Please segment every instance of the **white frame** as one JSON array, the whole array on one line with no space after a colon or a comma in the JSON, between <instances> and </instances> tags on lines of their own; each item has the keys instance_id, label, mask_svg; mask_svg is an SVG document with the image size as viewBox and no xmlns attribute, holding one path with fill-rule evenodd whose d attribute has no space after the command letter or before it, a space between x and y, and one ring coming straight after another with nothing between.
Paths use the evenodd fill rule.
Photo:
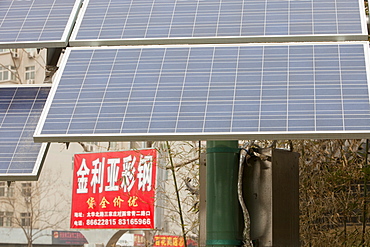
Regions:
<instances>
[{"instance_id":1,"label":"white frame","mask_svg":"<svg viewBox=\"0 0 370 247\"><path fill-rule=\"evenodd\" d=\"M368 41L367 23L364 3L363 0L358 0L360 13L362 33L360 34L345 34L337 35L339 34L327 35L287 35L279 36L281 35L258 36L236 36L214 37L201 37L157 38L129 39L92 39L76 40L76 38L83 20L86 11L89 4L89 0L85 0L80 13L76 21L76 24L71 36L69 44L73 47L94 46L108 46L131 45L160 45L183 44L213 44L236 43L251 43L280 42L310 42L351 41Z\"/></svg>"},{"instance_id":2,"label":"white frame","mask_svg":"<svg viewBox=\"0 0 370 247\"><path fill-rule=\"evenodd\" d=\"M50 144L51 143L42 143L34 166L32 172L28 173L0 173L0 181L37 181L41 172ZM0 85L0 91L2 87L3 88L27 87L50 87L52 86L47 84L33 85L20 84L16 85L10 84Z\"/></svg>"},{"instance_id":3,"label":"white frame","mask_svg":"<svg viewBox=\"0 0 370 247\"><path fill-rule=\"evenodd\" d=\"M61 134L51 135L41 134L44 123L62 75L70 54L74 50L82 50L121 49L133 49L144 48L148 49L162 47L160 48L179 47L218 47L235 46L235 44L226 44L224 45L209 45L155 46L134 46L112 47L97 47L67 48L48 98L36 129L34 136L34 142L90 142L97 141L101 142L108 141L155 141L206 140L240 140L244 139L265 140L308 139L357 139L370 138L370 131L293 131L259 132L219 132L215 133L211 132L203 133L154 133L116 134ZM287 46L300 45L311 45L318 44L322 45L345 44L362 44L364 48L365 61L367 61L367 67L369 71L369 42L365 41L355 42L316 43L312 42L302 43L288 43ZM281 43L274 43L262 44L240 44L237 46L260 46L264 45L273 46L281 46ZM368 86L370 96L370 72L367 70ZM369 102L370 105L370 97Z\"/></svg>"},{"instance_id":4,"label":"white frame","mask_svg":"<svg viewBox=\"0 0 370 247\"><path fill-rule=\"evenodd\" d=\"M4 49L9 48L7 49L14 48L47 48L66 47L68 43L71 34L80 9L82 5L83 0L76 0L76 1L72 9L65 28L64 32L60 38L60 40L40 41L31 41L18 42L20 41L14 42L0 42L0 48Z\"/></svg>"}]
</instances>

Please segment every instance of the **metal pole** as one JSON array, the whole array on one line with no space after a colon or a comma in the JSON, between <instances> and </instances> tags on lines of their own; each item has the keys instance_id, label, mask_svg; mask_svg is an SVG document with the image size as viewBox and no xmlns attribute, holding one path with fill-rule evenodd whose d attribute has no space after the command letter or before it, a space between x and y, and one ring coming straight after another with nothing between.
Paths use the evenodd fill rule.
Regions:
<instances>
[{"instance_id":1,"label":"metal pole","mask_svg":"<svg viewBox=\"0 0 370 247\"><path fill-rule=\"evenodd\" d=\"M238 168L239 154L238 141L208 141L207 145L207 222L206 226L207 236L206 245L219 247L222 246L238 246L242 245L242 235L243 229L242 218L242 214L238 199L237 187L238 183Z\"/></svg>"},{"instance_id":2,"label":"metal pole","mask_svg":"<svg viewBox=\"0 0 370 247\"><path fill-rule=\"evenodd\" d=\"M363 170L364 172L364 195L363 210L363 214L362 239L362 246L366 246L366 241L365 237L366 233L367 217L367 187L368 169L368 157L369 143L369 139L366 139L366 143L365 158L365 162Z\"/></svg>"}]
</instances>

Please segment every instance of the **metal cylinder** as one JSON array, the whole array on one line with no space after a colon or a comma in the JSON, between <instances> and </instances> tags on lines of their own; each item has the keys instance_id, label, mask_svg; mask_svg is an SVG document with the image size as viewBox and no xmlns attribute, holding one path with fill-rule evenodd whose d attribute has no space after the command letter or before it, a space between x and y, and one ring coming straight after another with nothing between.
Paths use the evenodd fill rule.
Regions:
<instances>
[{"instance_id":1,"label":"metal cylinder","mask_svg":"<svg viewBox=\"0 0 370 247\"><path fill-rule=\"evenodd\" d=\"M237 188L238 178L238 166L239 156L238 141L207 141L207 148L207 220L207 235L206 246L240 246L242 243L242 233L243 229L242 222L242 215L238 200Z\"/></svg>"}]
</instances>

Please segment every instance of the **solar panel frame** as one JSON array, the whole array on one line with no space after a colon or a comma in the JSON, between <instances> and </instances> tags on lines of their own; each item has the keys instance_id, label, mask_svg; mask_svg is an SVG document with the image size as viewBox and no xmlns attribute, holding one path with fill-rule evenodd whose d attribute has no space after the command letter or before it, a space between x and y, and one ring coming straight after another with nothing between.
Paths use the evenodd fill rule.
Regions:
<instances>
[{"instance_id":1,"label":"solar panel frame","mask_svg":"<svg viewBox=\"0 0 370 247\"><path fill-rule=\"evenodd\" d=\"M148 28L142 37L123 37L119 38L115 37L108 38L100 37L103 32L110 32L115 35L120 32L125 33L120 28L114 27L122 24L117 23L121 20L115 20L114 14L106 15L110 11L115 11L110 9L104 10L107 6L100 2L99 11L108 11L99 15L87 14L89 5L93 0L86 0L83 6L70 40L70 46L102 46L107 45L111 46L122 45L160 45L183 44L211 44L261 42L261 43L272 42L302 42L306 41L317 42L340 41L367 41L368 36L367 31L367 23L363 1L359 0L354 1L358 1L360 28L362 30L357 33L346 32L330 33L321 32L296 34L297 33L279 34L259 34L252 35L248 34L228 35L202 35L198 36L194 35L195 25L192 34L186 35L170 34L171 30L162 36L154 37L147 35L152 29L152 33L160 33L162 28L164 28L168 23L153 24L153 28ZM84 22L88 18L92 19L91 32L98 33L90 38L86 38L78 37L82 30L90 28L84 26ZM147 13L150 19L155 9L155 3L161 0L148 0L148 6L152 1L154 10ZM344 12L350 10L342 7L340 11L334 12L338 15L345 15ZM135 22L135 32L139 32L141 26ZM248 25L242 23L240 29L246 29ZM311 2L319 5L319 2L312 0L306 0L306 2ZM297 19L296 24L299 27L303 22ZM336 15L337 27L341 23ZM128 17L123 25L125 26L130 20ZM172 25L173 19L177 16L173 14L170 25ZM142 18L137 17L137 22L141 19L145 19L143 14ZM179 28L179 31L185 30L185 26ZM275 20L271 20L270 25L274 25ZM274 4L273 0L268 0L266 3L270 1L270 4ZM293 24L288 23L293 20L287 20L288 26ZM180 13L183 17L177 17L185 18L185 14ZM276 2L291 2L289 1L275 1ZM175 6L181 1L176 1ZM330 26L327 22L324 26ZM233 2L228 1L227 3L232 4ZM148 27L150 24L150 20L148 20ZM194 23L198 17L195 17ZM181 23L186 22L183 19ZM210 28L204 28L205 31ZM268 16L272 16L271 12ZM296 16L300 16L299 12ZM105 27L105 20L107 23ZM252 11L250 14L254 14Z\"/></svg>"},{"instance_id":2,"label":"solar panel frame","mask_svg":"<svg viewBox=\"0 0 370 247\"><path fill-rule=\"evenodd\" d=\"M114 75L114 71L113 66L107 75L99 74L103 69L108 70L109 65L102 63L81 63L81 61L75 61L76 65L80 66L81 74L75 71L71 74L71 70L68 75L66 75L64 71L67 65L68 58L73 51L87 51L91 50L104 52L116 49L121 51L124 50L128 51L158 49L186 49L197 48L238 47L271 47L278 46L282 47L309 46L324 46L325 48L330 46L338 46L345 45L349 46L354 45L360 45L364 51L364 60L366 71L363 72L366 74L366 87L365 93L363 87L360 91L356 91L364 94L360 97L367 97L365 98L352 99L348 104L360 104L357 102L365 102L363 108L369 118L370 122L370 113L369 109L370 105L369 93L369 83L370 79L368 70L369 66L369 50L368 52L369 42L360 42L348 43L346 42L342 43L310 43L270 44L260 44L226 45L200 45L178 46L165 46L137 47L118 47L80 48L68 48L63 59L62 63L49 97L42 114L34 135L34 140L37 142L43 142L56 141L61 142L84 141L138 141L151 140L155 141L162 140L218 140L241 139L288 139L329 138L335 139L350 138L363 138L370 137L370 124L366 124L369 128L357 130L356 129L348 130L344 129L340 130L322 128L314 131L290 130L263 131L262 127L259 131L241 131L213 132L209 131L187 132L177 131L169 133L165 131L160 132L152 131L136 131L124 133L122 127L120 133L107 131L104 133L105 130L100 130L100 133L94 128L90 134L87 125L85 130L80 129L73 132L72 130L69 134L63 133L64 129L59 133L43 133L47 116L52 104L58 89L59 83L63 76L71 76L69 79L74 83L68 87L74 87L77 79L78 81L82 78L94 78L92 84L95 89L84 91L79 91L83 88L77 85L74 92L67 92L69 95L74 94L84 94L80 101L74 100L70 102L72 104L91 105L91 101L88 99L102 99L100 94L105 94L108 86L105 82L109 76L119 76L114 79L121 80L123 84L123 79L127 77L132 79L138 67L127 67L125 74L126 77L122 77L118 74ZM149 71L158 69L158 64L152 63L154 60L165 59L157 54L147 60L146 61L150 64L138 64L135 66L147 66L149 74L138 74L134 76L141 76L140 80L145 81L145 78L153 77L156 78L162 76L162 74L154 75ZM95 108L75 108L67 109L60 114L71 114L70 110L75 111L76 115L81 114L85 114L85 116L88 120L89 114L94 115L98 111L102 111L102 106ZM218 67L218 73L221 77L220 73L228 74L228 64L224 60L220 61L213 65ZM325 79L326 73L330 75L337 72L333 68L324 66L325 70L316 69L315 73ZM276 77L274 70L278 71L282 68L276 68L273 61L266 62L266 71L270 69L272 72L271 77ZM231 109L224 109L222 104L217 105L207 104L211 107L217 109L216 112L227 112ZM119 112L118 106L113 103L111 104L111 108L107 102L105 110L111 109L110 113ZM191 93L190 97L201 97L202 87L197 90L192 90L186 93ZM136 112L142 111L146 112L143 106L147 103L141 104L142 108L138 107L135 112L135 101L134 103L130 113L133 117ZM108 59L114 63L117 57L115 57L109 53L104 54L104 59ZM162 111L164 115L156 116L158 121L166 121L168 116ZM172 93L176 97L175 91L166 92L169 90L160 93L168 95L170 101ZM136 121L131 123L131 128L140 128L140 123ZM147 94L150 98L150 92L145 90L140 92L140 87L136 89L139 91L130 93L138 93ZM162 97L162 107L170 107L172 106L167 104L163 94ZM279 88L279 84L273 83L269 86L273 86L278 92ZM81 71L94 71L94 67L97 70L91 74L85 74ZM181 70L182 67L177 64L173 64L175 70L177 69ZM319 60L324 58L317 58L317 63L329 63L326 61ZM141 87L142 89L146 89L146 87L151 87L154 85L145 85L145 82ZM222 114L216 115L211 118L217 119L221 119ZM300 98L299 90L295 90L296 95L293 97ZM148 101L148 108L153 107L153 101ZM98 119L94 119L92 118L90 122L94 122L96 127ZM317 95L318 99L325 100L325 96ZM223 85L219 85L220 87L218 91L222 94L223 88L222 90ZM269 107L274 107L274 101L270 101ZM314 107L322 107L319 103L315 102ZM329 85L328 90L337 90ZM82 57L79 53L79 58L84 59L89 59L86 57ZM321 85L323 92L327 89L322 85ZM351 64L346 61L346 66L351 66ZM198 74L197 79L201 78L202 74ZM96 104L104 104L98 100ZM167 66L171 66L171 62L165 65ZM198 69L196 68L190 67L186 69ZM299 109L297 109L295 114L299 113ZM85 84L86 88L89 87L89 84ZM68 120L68 116L66 121L73 121L72 119ZM121 122L121 128L125 123ZM70 103L65 102L67 107ZM130 56L125 58L130 60ZM86 66L92 66L91 68L87 68ZM337 109L332 108L333 112ZM205 54L199 54L201 57ZM329 62L335 62L335 59ZM348 84L346 90L349 90ZM168 112L172 110L168 108ZM245 111L249 111L247 107ZM207 124L207 120L203 123ZM69 64L70 68L73 65ZM64 85L64 90L67 88ZM195 66L193 65L188 65L186 66ZM168 77L168 70L166 75ZM361 77L364 82L365 79ZM272 92L271 90L266 93ZM174 78L170 78L171 81ZM191 104L187 107L191 107ZM105 120L109 122L111 120ZM226 93L224 96L227 97ZM84 97L86 97L84 102ZM272 114L270 118L274 115ZM343 126L344 128L348 126Z\"/></svg>"},{"instance_id":3,"label":"solar panel frame","mask_svg":"<svg viewBox=\"0 0 370 247\"><path fill-rule=\"evenodd\" d=\"M49 148L49 143L34 143L32 137L34 131L36 126L34 122L41 115L41 111L46 101L46 97L50 89L50 85L39 84L41 85L1 85L0 92L4 96L0 100L0 131L2 134L0 137L0 155L1 159L0 164L0 181L34 181L38 179ZM32 104L27 104L32 101ZM7 164L7 167L3 166Z\"/></svg>"},{"instance_id":4,"label":"solar panel frame","mask_svg":"<svg viewBox=\"0 0 370 247\"><path fill-rule=\"evenodd\" d=\"M77 17L82 5L83 0L75 0L74 5L69 7L68 18L63 18L64 22L59 21L56 15L60 14L61 10L63 7L63 0L54 0L53 7L49 9L49 13L45 10L39 11L42 16L30 17L29 14L33 11L37 11L37 9L32 9L33 5L38 1L28 1L6 0L1 3L12 2L7 10L3 10L5 18L0 19L0 31L3 35L3 38L0 38L0 49L21 48L53 48L66 47L68 43ZM13 20L7 20L5 15L11 12L11 5L15 2L22 4L29 3L28 9L24 9L27 12L24 18L19 20L23 24L13 30L8 27L1 26L7 21L10 25L14 25L15 19L13 18L19 18L19 15L14 15L11 19ZM46 25L52 22L56 23L64 31L58 32L55 38L48 38L54 36L50 34L57 31L55 27L51 28ZM34 33L39 36L37 38L27 37L27 33L29 34ZM34 31L28 29L30 28L35 28L39 24L40 29ZM23 32L21 30L26 26L30 26ZM15 35L16 32L17 37L11 38L11 35ZM21 11L22 8L13 11ZM20 36L26 36L26 38L20 38ZM39 20L43 18L47 18L44 20ZM44 16L47 12L48 16ZM52 16L54 12L56 16ZM25 8L28 6L22 6Z\"/></svg>"}]
</instances>

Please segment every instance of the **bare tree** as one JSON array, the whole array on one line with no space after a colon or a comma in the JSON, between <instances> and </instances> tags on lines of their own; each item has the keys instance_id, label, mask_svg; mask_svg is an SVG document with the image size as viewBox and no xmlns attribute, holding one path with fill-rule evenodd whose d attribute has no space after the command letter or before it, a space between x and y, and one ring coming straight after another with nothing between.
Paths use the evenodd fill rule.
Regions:
<instances>
[{"instance_id":1,"label":"bare tree","mask_svg":"<svg viewBox=\"0 0 370 247\"><path fill-rule=\"evenodd\" d=\"M41 180L37 182L13 182L12 186L12 195L2 198L1 210L13 213L11 218L13 227L19 227L23 232L27 240L28 247L32 246L35 240L45 235L45 230L50 229L59 229L63 223L65 223L69 216L69 211L65 209L66 200L58 191L63 190L62 184L57 181L58 180Z\"/></svg>"},{"instance_id":2,"label":"bare tree","mask_svg":"<svg viewBox=\"0 0 370 247\"><path fill-rule=\"evenodd\" d=\"M364 193L367 187L365 178L366 174L364 169L367 163L362 152L364 140L301 140L299 141L294 141L295 150L301 153L300 166L300 229L302 246L369 246L369 235L366 230L368 214L366 207L368 199Z\"/></svg>"},{"instance_id":3,"label":"bare tree","mask_svg":"<svg viewBox=\"0 0 370 247\"><path fill-rule=\"evenodd\" d=\"M168 142L169 146L164 145L160 150L166 161L163 168L170 172L164 184L163 188L158 188L158 192L163 194L165 203L163 205L165 212L165 220L168 230L171 234L195 237L199 236L199 173L199 153L202 152L202 145L198 142ZM177 182L177 186L175 189L174 182L175 178Z\"/></svg>"},{"instance_id":4,"label":"bare tree","mask_svg":"<svg viewBox=\"0 0 370 247\"><path fill-rule=\"evenodd\" d=\"M300 185L299 189L300 195L300 234L301 246L370 246L370 234L368 230L369 225L369 215L370 211L368 205L369 200L368 185L370 170L368 162L369 158L367 153L366 140L296 140L292 141L260 141L256 142L259 146L264 147L273 146L278 148L291 149L300 153Z\"/></svg>"}]
</instances>

